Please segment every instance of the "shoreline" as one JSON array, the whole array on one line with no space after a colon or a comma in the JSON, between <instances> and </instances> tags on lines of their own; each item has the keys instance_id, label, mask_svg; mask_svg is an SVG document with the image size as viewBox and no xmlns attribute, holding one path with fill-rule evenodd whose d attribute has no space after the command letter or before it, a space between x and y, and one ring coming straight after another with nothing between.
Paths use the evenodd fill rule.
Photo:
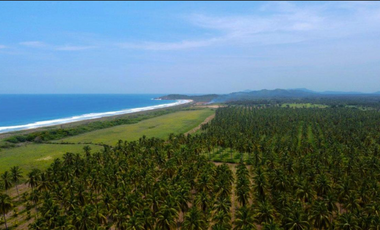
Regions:
<instances>
[{"instance_id":1,"label":"shoreline","mask_svg":"<svg viewBox=\"0 0 380 230\"><path fill-rule=\"evenodd\" d=\"M97 113L85 114L68 118L54 119L54 120L35 122L30 124L15 126L0 127L0 139L6 138L10 136L17 135L32 133L31 132L48 130L58 128L66 128L89 123L99 121L111 120L123 117L158 111L164 109L173 108L188 105L194 101L192 100L176 100L176 102L158 105L128 109L116 111L112 111L101 113ZM16 127L16 130L2 131L3 130L12 129L12 127ZM19 127L21 129L17 129Z\"/></svg>"}]
</instances>

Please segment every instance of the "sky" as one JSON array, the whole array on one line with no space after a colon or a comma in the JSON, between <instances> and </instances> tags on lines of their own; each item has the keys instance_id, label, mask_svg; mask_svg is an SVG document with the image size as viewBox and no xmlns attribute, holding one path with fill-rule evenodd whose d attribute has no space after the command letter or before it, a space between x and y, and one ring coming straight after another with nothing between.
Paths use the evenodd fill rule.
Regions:
<instances>
[{"instance_id":1,"label":"sky","mask_svg":"<svg viewBox=\"0 0 380 230\"><path fill-rule=\"evenodd\" d=\"M0 94L71 93L120 93L124 94L147 93L186 93L190 94L227 93L245 90L305 88L318 91L352 91L371 92L380 91L380 2L0 2Z\"/></svg>"}]
</instances>

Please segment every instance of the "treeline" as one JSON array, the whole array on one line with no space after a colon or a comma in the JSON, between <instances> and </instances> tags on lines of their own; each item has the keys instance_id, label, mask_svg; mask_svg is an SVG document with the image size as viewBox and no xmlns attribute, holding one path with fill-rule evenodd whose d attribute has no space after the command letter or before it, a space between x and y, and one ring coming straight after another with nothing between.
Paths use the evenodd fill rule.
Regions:
<instances>
[{"instance_id":1,"label":"treeline","mask_svg":"<svg viewBox=\"0 0 380 230\"><path fill-rule=\"evenodd\" d=\"M133 124L138 122L144 120L163 115L171 113L180 110L177 108L170 108L168 109L159 110L152 112L148 112L140 114L134 115L130 115L125 118L120 118L112 120L96 121L93 122L91 121L86 124L79 125L72 127L64 128L60 128L42 131L33 132L28 134L16 135L10 137L4 140L7 142L11 144L5 144L1 147L5 148L14 146L10 145L25 142L34 142L39 143L54 140L61 139L66 137L73 136L92 131L126 124Z\"/></svg>"},{"instance_id":2,"label":"treeline","mask_svg":"<svg viewBox=\"0 0 380 230\"><path fill-rule=\"evenodd\" d=\"M239 100L238 101L234 100L226 102L226 104L231 105L245 105L247 106L252 105L264 107L265 106L280 106L283 104L291 103L295 103L306 104L306 103L326 105L333 108L342 107L352 107L369 108L373 109L380 110L380 95L328 95L323 96L319 96L300 98L291 98L293 99L285 98L259 99L255 99Z\"/></svg>"}]
</instances>

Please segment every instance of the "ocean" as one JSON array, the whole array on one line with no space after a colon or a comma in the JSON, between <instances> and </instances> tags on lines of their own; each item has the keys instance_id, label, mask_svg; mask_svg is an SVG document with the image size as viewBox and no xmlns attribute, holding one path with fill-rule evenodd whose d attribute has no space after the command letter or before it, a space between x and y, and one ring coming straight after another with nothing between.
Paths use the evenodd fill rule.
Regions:
<instances>
[{"instance_id":1,"label":"ocean","mask_svg":"<svg viewBox=\"0 0 380 230\"><path fill-rule=\"evenodd\" d=\"M185 100L152 100L163 95L155 94L80 94L76 95L70 94L46 94L44 95L0 95L0 133L3 133L12 131L30 129L79 121L117 115L168 107L189 102Z\"/></svg>"}]
</instances>

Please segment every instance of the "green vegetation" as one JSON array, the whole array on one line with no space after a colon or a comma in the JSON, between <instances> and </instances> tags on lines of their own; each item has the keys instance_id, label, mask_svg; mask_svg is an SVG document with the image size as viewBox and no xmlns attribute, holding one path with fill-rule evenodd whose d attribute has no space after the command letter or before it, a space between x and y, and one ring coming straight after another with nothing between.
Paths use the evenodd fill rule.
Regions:
<instances>
[{"instance_id":1,"label":"green vegetation","mask_svg":"<svg viewBox=\"0 0 380 230\"><path fill-rule=\"evenodd\" d=\"M320 104L304 103L285 103L280 105L282 106L280 107L289 108L326 108L329 106Z\"/></svg>"},{"instance_id":2,"label":"green vegetation","mask_svg":"<svg viewBox=\"0 0 380 230\"><path fill-rule=\"evenodd\" d=\"M190 130L204 121L207 117L216 111L209 109L192 109L194 110L181 111L141 121L136 124L126 125L122 125L94 131L80 135L55 141L57 143L47 144L40 144L36 143L24 145L14 148L3 149L0 153L0 173L10 170L11 166L17 165L21 167L25 175L33 168L45 169L52 163L54 159L60 157L67 152L78 153L83 153L83 147L89 144L86 142L97 143L103 143L112 145L116 143L121 139L131 141L139 139L141 136L167 138L170 133L183 133ZM93 151L101 150L102 146L90 144ZM62 142L70 144L61 145ZM76 144L80 142L87 144Z\"/></svg>"},{"instance_id":3,"label":"green vegetation","mask_svg":"<svg viewBox=\"0 0 380 230\"><path fill-rule=\"evenodd\" d=\"M46 169L54 160L54 159L62 157L66 152L83 153L84 144L70 145L44 144L29 144L29 145L8 149L4 149L0 154L0 174L10 170L12 166L18 166L23 169L24 177L32 168ZM103 147L96 145L91 145L91 148L95 151L99 150Z\"/></svg>"},{"instance_id":4,"label":"green vegetation","mask_svg":"<svg viewBox=\"0 0 380 230\"><path fill-rule=\"evenodd\" d=\"M141 113L139 114L125 115L125 117L109 120L90 122L86 124L79 125L69 128L59 128L61 129L54 128L50 130L40 131L35 132L27 134L19 135L15 135L10 137L6 139L6 142L11 143L34 142L39 143L54 140L61 139L65 137L74 136L96 130L128 124L134 124L144 120L178 111L181 108L168 108L160 110ZM0 147L6 148L11 146L5 144L0 142Z\"/></svg>"},{"instance_id":5,"label":"green vegetation","mask_svg":"<svg viewBox=\"0 0 380 230\"><path fill-rule=\"evenodd\" d=\"M243 153L231 148L223 148L219 147L207 152L203 153L204 156L214 162L233 163L239 163L242 158L245 162L249 160L249 154L243 152Z\"/></svg>"},{"instance_id":6,"label":"green vegetation","mask_svg":"<svg viewBox=\"0 0 380 230\"><path fill-rule=\"evenodd\" d=\"M380 113L375 110L365 111L341 107L330 108L285 108L272 106L265 108L251 106L231 106L217 109L215 118L209 123L202 126L202 130L192 135L184 135L178 127L183 125L170 114L153 119L162 119L178 130L177 134L168 135L167 139L146 136L135 137L155 131L155 124L144 123L141 131L133 129L137 134L131 136L129 141L120 141L114 146L105 145L101 150L83 150L86 154L65 153L61 159L57 159L45 170L33 170L26 176L29 192L18 201L19 196L13 196L11 203L34 210L28 223L26 214L20 222L31 229L182 229L287 229L377 229L380 225L380 130ZM3 173L2 183L8 187L17 185L12 178L13 173ZM104 133L97 133L103 138L92 142L112 142L106 138L114 133L104 129L93 132L108 131ZM7 216L7 222L13 226L16 214ZM128 134L121 131L112 137L120 139ZM207 118L206 109L192 112L204 113Z\"/></svg>"},{"instance_id":7,"label":"green vegetation","mask_svg":"<svg viewBox=\"0 0 380 230\"><path fill-rule=\"evenodd\" d=\"M187 132L198 125L205 120L209 116L216 112L210 109L181 111L142 121L136 124L128 125L122 125L110 128L103 129L63 139L56 142L85 143L102 143L112 145L116 144L118 140L126 140L130 141L137 140L144 135L147 137L167 138L171 133L178 134Z\"/></svg>"},{"instance_id":8,"label":"green vegetation","mask_svg":"<svg viewBox=\"0 0 380 230\"><path fill-rule=\"evenodd\" d=\"M380 95L318 95L320 96L308 97L304 97L288 98L284 97L266 98L257 98L253 100L236 100L227 101L226 104L233 105L240 105L262 107L277 107L283 104L309 104L316 105L325 106L333 108L354 108L362 110L380 110Z\"/></svg>"}]
</instances>

